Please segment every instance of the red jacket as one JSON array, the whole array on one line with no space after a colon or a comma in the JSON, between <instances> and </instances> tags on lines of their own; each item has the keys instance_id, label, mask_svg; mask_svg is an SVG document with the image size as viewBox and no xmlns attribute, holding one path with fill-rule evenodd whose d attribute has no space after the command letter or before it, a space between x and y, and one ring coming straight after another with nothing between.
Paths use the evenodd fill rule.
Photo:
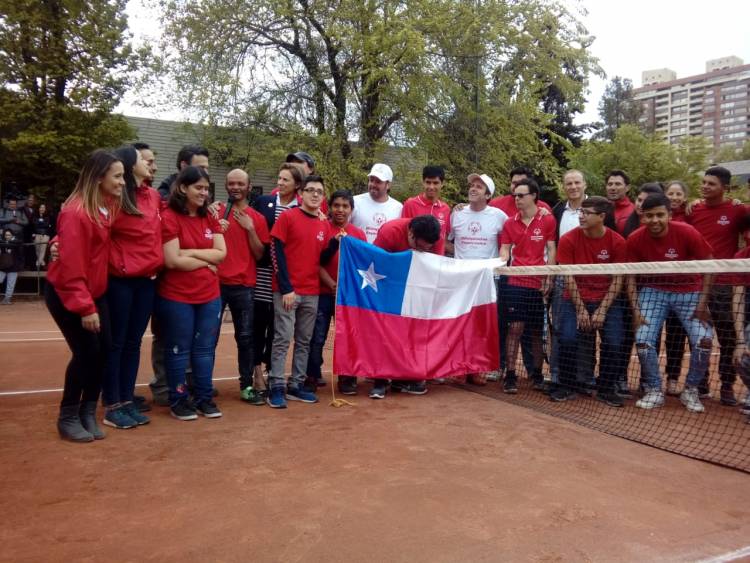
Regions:
<instances>
[{"instance_id":1,"label":"red jacket","mask_svg":"<svg viewBox=\"0 0 750 563\"><path fill-rule=\"evenodd\" d=\"M55 289L66 309L83 317L97 312L94 301L103 295L107 287L107 276L110 239L110 221L108 216L100 214L101 224L97 224L88 217L79 202L70 202L63 207L58 217L57 225L59 245L59 259L49 264L47 279Z\"/></svg>"},{"instance_id":2,"label":"red jacket","mask_svg":"<svg viewBox=\"0 0 750 563\"><path fill-rule=\"evenodd\" d=\"M161 200L157 191L145 185L136 188L136 197L137 207L143 216L131 215L120 210L112 225L111 238L111 245L109 257L109 273L114 276L121 277L152 277L162 268L164 263L161 230L160 208Z\"/></svg>"}]
</instances>

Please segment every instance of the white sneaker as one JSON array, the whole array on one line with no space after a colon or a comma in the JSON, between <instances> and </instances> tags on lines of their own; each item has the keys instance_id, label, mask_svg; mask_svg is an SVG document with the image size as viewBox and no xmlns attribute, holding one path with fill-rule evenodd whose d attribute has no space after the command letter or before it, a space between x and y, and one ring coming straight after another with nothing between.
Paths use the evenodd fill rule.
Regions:
<instances>
[{"instance_id":1,"label":"white sneaker","mask_svg":"<svg viewBox=\"0 0 750 563\"><path fill-rule=\"evenodd\" d=\"M644 409L651 409L661 407L665 404L664 394L658 390L648 390L643 397L636 402L636 407Z\"/></svg>"},{"instance_id":2,"label":"white sneaker","mask_svg":"<svg viewBox=\"0 0 750 563\"><path fill-rule=\"evenodd\" d=\"M672 396L676 396L680 394L679 388L679 384L677 380L668 380L666 394Z\"/></svg>"},{"instance_id":3,"label":"white sneaker","mask_svg":"<svg viewBox=\"0 0 750 563\"><path fill-rule=\"evenodd\" d=\"M745 402L741 407L740 409L740 413L743 414L750 415L750 397L749 395Z\"/></svg>"},{"instance_id":4,"label":"white sneaker","mask_svg":"<svg viewBox=\"0 0 750 563\"><path fill-rule=\"evenodd\" d=\"M703 412L706 410L700 400L698 390L696 387L686 387L679 397L681 401L688 411L693 412Z\"/></svg>"},{"instance_id":5,"label":"white sneaker","mask_svg":"<svg viewBox=\"0 0 750 563\"><path fill-rule=\"evenodd\" d=\"M500 373L501 372L497 371L486 372L486 381L491 382L495 382L500 381L501 377Z\"/></svg>"}]
</instances>

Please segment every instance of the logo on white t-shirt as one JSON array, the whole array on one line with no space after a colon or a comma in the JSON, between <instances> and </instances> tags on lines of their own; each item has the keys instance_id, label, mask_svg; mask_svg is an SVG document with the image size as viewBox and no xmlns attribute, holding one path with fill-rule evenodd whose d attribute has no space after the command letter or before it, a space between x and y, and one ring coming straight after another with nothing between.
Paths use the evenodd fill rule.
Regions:
<instances>
[{"instance_id":1,"label":"logo on white t-shirt","mask_svg":"<svg viewBox=\"0 0 750 563\"><path fill-rule=\"evenodd\" d=\"M481 232L482 228L480 223L475 221L471 221L468 226L468 230L471 234L475 235Z\"/></svg>"},{"instance_id":2,"label":"logo on white t-shirt","mask_svg":"<svg viewBox=\"0 0 750 563\"><path fill-rule=\"evenodd\" d=\"M724 226L728 225L731 223L726 215L723 215L718 219L717 224Z\"/></svg>"},{"instance_id":3,"label":"logo on white t-shirt","mask_svg":"<svg viewBox=\"0 0 750 563\"><path fill-rule=\"evenodd\" d=\"M667 252L665 253L665 257L669 259L674 259L679 257L678 253L677 252L674 248L669 248Z\"/></svg>"},{"instance_id":4,"label":"logo on white t-shirt","mask_svg":"<svg viewBox=\"0 0 750 563\"><path fill-rule=\"evenodd\" d=\"M213 239L214 236L213 233L210 228L206 228L205 230L204 237L207 239Z\"/></svg>"},{"instance_id":5,"label":"logo on white t-shirt","mask_svg":"<svg viewBox=\"0 0 750 563\"><path fill-rule=\"evenodd\" d=\"M375 223L378 227L378 228L384 224L387 220L387 219L384 213L380 212L376 212L373 216L372 220L373 220L374 225Z\"/></svg>"},{"instance_id":6,"label":"logo on white t-shirt","mask_svg":"<svg viewBox=\"0 0 750 563\"><path fill-rule=\"evenodd\" d=\"M607 249L602 249L597 256L597 258L601 261L608 261L610 260L610 256Z\"/></svg>"}]
</instances>

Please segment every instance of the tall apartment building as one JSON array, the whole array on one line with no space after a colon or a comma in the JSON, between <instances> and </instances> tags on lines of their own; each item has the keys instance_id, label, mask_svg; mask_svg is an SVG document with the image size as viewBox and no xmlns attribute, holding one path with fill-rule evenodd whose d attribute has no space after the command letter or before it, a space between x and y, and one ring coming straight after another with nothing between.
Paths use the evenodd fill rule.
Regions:
<instances>
[{"instance_id":1,"label":"tall apartment building","mask_svg":"<svg viewBox=\"0 0 750 563\"><path fill-rule=\"evenodd\" d=\"M745 65L739 57L731 56L706 61L706 73L677 79L675 72L669 69L658 69L642 72L642 87L633 91L634 99L642 103L644 111L640 121L643 128L661 135L672 144L687 136L703 136L711 140L715 149L725 146L742 146L750 137L750 64Z\"/></svg>"}]
</instances>

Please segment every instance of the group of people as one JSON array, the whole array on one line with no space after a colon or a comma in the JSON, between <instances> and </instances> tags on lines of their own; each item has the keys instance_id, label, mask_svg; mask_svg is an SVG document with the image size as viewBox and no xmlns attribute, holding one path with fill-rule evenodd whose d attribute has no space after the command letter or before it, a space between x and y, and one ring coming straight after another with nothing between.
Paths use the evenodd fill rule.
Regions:
<instances>
[{"instance_id":1,"label":"group of people","mask_svg":"<svg viewBox=\"0 0 750 563\"><path fill-rule=\"evenodd\" d=\"M23 199L15 195L9 196L0 210L0 287L5 283L3 299L0 304L11 305L19 272L27 268L45 269L46 262L47 243L54 234L55 224L54 216L45 202L38 202L34 194L30 194Z\"/></svg>"},{"instance_id":2,"label":"group of people","mask_svg":"<svg viewBox=\"0 0 750 563\"><path fill-rule=\"evenodd\" d=\"M446 177L443 167L428 165L422 171L422 193L401 203L389 195L394 173L388 165L376 162L368 175L367 192L354 196L350 190L328 191L309 153L291 153L278 170L276 190L249 201L251 182L245 170L231 170L225 179L228 202L209 202L209 151L199 146L185 146L177 156L177 171L154 190L155 156L149 146L141 143L111 151L95 151L83 166L78 183L61 210L49 268L46 303L72 351L57 425L62 438L84 442L105 437L95 414L101 389L105 425L124 430L148 423L149 404L134 393L142 336L151 320L154 404L166 405L177 420L221 417L211 379L223 312L228 308L234 325L240 400L283 410L289 400L315 404L322 379L323 349L334 312L340 239L350 235L391 252L414 250L466 259L503 258L512 266L689 260L748 256L738 245L749 227L747 208L724 197L731 178L725 168L711 167L704 176L700 201L689 206L686 187L679 182L642 185L634 205L628 198L629 178L619 169L607 176L606 197L587 196L583 173L572 169L563 176L565 199L552 208L539 199L540 189L529 168L512 170L509 193L496 197L494 180L484 173L468 176L467 203L452 208L439 198ZM690 365L680 399L689 411L700 412L715 329L720 343L721 403L737 406L734 389L737 370L750 383L744 310L746 277L680 274L627 277L613 275L567 276L502 275L497 277L502 389L509 394L518 392L517 359L520 350L530 384L559 402L592 393L609 406L621 406L628 395L627 368L634 342L642 370L640 408L655 408L665 404L657 352L665 322L676 367L666 392L676 394L686 338L690 347ZM389 382L372 373L371 399L381 399L394 390L419 395L427 392L426 380ZM550 379L543 376L543 334L551 328ZM338 373L339 392L357 394L357 376ZM293 348L291 376L284 375L290 344ZM471 382L485 385L488 374L469 374Z\"/></svg>"}]
</instances>

